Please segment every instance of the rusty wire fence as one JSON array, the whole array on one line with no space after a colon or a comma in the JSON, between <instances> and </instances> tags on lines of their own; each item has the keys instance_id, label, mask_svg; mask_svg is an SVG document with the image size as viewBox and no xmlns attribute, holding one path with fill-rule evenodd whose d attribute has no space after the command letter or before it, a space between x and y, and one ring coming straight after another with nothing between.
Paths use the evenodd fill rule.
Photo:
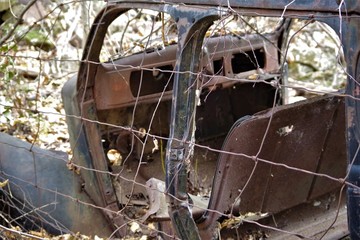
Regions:
<instances>
[{"instance_id":1,"label":"rusty wire fence","mask_svg":"<svg viewBox=\"0 0 360 240\"><path fill-rule=\"evenodd\" d=\"M188 32L181 27L188 26L189 16L173 18L169 9L176 5L170 3L159 12L135 3L124 5L124 10L118 10L109 3L98 1L28 1L27 5L11 5L2 12L11 15L2 24L0 42L0 89L1 133L0 137L1 237L12 239L36 239L74 236L81 239L105 238L166 239L178 238L170 219L176 219L176 209L189 209L202 239L217 237L223 239L339 239L347 236L346 186L355 186L348 182L344 99L354 97L344 94L346 80L355 81L347 72L341 41L335 32L342 32L306 15L287 15L287 5L280 16L264 16L262 11L245 12L231 7L220 9L220 14L199 38L201 49L191 40L191 36L197 37L198 31ZM206 7L189 7L178 5L183 14L201 12ZM189 82L182 93L185 97L173 94L181 87L181 78ZM171 164L174 152L181 161ZM177 130L184 133L182 140L177 138ZM182 129L175 128L178 123L185 123ZM339 10L338 20L345 18ZM188 43L195 46L189 52ZM91 31L87 43L85 37ZM188 104L181 106L182 99ZM90 31L94 18L96 22Z\"/></svg>"}]
</instances>

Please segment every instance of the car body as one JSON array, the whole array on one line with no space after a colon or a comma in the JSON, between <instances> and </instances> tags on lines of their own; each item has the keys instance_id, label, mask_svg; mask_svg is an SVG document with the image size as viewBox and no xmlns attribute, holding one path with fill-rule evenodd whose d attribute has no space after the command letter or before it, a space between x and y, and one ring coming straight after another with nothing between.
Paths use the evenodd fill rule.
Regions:
<instances>
[{"instance_id":1,"label":"car body","mask_svg":"<svg viewBox=\"0 0 360 240\"><path fill-rule=\"evenodd\" d=\"M34 172L24 179L24 170L12 167L10 155L3 155L0 161L4 179L10 179L11 189L18 189L13 194L21 202L32 199L23 206L37 214L25 214L23 218L56 233L81 231L87 234L99 234L106 237L127 234L127 225L133 221L158 223L159 231L164 238L177 236L182 239L216 238L221 235L234 237L243 222L269 221L269 216L285 216L287 210L299 208L299 212L310 212L305 216L297 216L293 222L309 222L292 229L290 235L312 237L329 230L313 225L330 224L333 219L320 220L328 211L316 212L306 204L339 191L346 181L348 188L348 214L350 235L355 238L359 233L357 198L357 172L356 144L358 135L356 89L355 81L349 81L346 92L351 97L325 96L290 105L283 105L286 91L278 86L286 85L286 66L284 59L290 20L284 20L272 33L243 35L227 34L206 38L207 29L228 10L213 2L197 2L141 2L111 1L95 20L89 35L78 74L66 83L62 92L73 155L69 163L63 155L57 155L14 140L13 146L22 145L27 150L18 157ZM169 44L161 48L149 49L102 63L99 59L107 28L117 17L133 8L149 9L170 14L176 23L178 37L177 44ZM297 3L287 5L285 1L268 1L236 2L229 3L236 14L253 15L253 9L262 14L310 19L324 21L337 31L343 44L349 76L357 75L358 38L357 19L349 17L349 22L342 22L343 31L339 33L338 13L335 9L335 0L331 4ZM346 212L342 211L342 217L331 234L338 237L347 235ZM359 13L360 5L352 0L346 5L349 15ZM347 160L355 158L354 163L346 176ZM118 162L112 160L110 156L114 152L120 156ZM3 152L13 152L4 146ZM347 124L348 138L344 138ZM336 198L344 205L339 194ZM19 214L20 209L12 209Z\"/></svg>"}]
</instances>

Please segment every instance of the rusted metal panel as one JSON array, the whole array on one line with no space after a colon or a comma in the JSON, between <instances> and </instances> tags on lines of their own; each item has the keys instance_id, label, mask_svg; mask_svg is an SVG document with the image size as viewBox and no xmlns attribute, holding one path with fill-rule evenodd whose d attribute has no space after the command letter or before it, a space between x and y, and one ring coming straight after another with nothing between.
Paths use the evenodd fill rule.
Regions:
<instances>
[{"instance_id":1,"label":"rusted metal panel","mask_svg":"<svg viewBox=\"0 0 360 240\"><path fill-rule=\"evenodd\" d=\"M144 104L153 102L157 102L160 97L164 101L171 99L173 79L173 70L176 63L176 57L177 45L171 45L159 50L148 53L141 53L111 61L111 63L102 63L97 66L96 75L94 81L94 96L97 110L104 110L113 108L131 106L135 104ZM215 74L210 78L200 77L196 80L202 85L202 88L208 88L215 85L222 86L226 86L234 83L234 79L240 79L248 76L252 70L252 75L258 72L257 66L236 73L232 70L239 66L232 66L231 61L222 59L232 59L236 57L232 55L247 52L252 56L254 48L259 53L257 57L263 60L264 64L260 68L266 72L276 72L279 67L279 61L276 46L280 31L263 35L269 40L264 42L258 35L250 34L241 38L234 36L225 36L210 38L206 40L203 47L206 51L207 56L203 58L200 63L204 68L203 72L207 74ZM228 70L221 74L214 73L213 62L218 60L223 60L224 64L229 64ZM164 71L164 73L168 73L162 84L154 80L152 75L154 71L151 69L159 69ZM143 72L138 77L143 79L141 86L133 84L131 81L132 74ZM136 94L139 87L141 92L146 90L149 94ZM142 70L136 70L135 66L141 65ZM135 88L137 91L132 92L131 88ZM168 69L163 70L164 66Z\"/></svg>"},{"instance_id":2,"label":"rusted metal panel","mask_svg":"<svg viewBox=\"0 0 360 240\"><path fill-rule=\"evenodd\" d=\"M345 99L339 99L341 102L341 106L339 106L332 117L331 121L324 122L328 128L327 136L324 142L324 147L322 150L319 163L315 172L328 175L337 179L343 179L347 168L347 161L344 160L347 159L346 150L345 110L344 103ZM308 199L314 199L323 195L330 191L327 190L334 188L337 184L334 181L324 177L318 177L314 179L312 184L312 188L310 193Z\"/></svg>"},{"instance_id":3,"label":"rusted metal panel","mask_svg":"<svg viewBox=\"0 0 360 240\"><path fill-rule=\"evenodd\" d=\"M195 122L193 117L193 110L195 106L195 94L196 88L194 83L197 77L188 73L200 71L200 56L203 39L207 30L210 26L218 17L215 12L207 10L195 16L181 9L173 9L177 22L179 34L177 60L175 70L173 93L173 103L171 111L170 130L165 162L166 164L166 185L169 196L170 214L174 227L179 237L183 239L200 239L196 226L191 214L187 201L187 167L192 156L195 131ZM208 17L202 17L203 14Z\"/></svg>"},{"instance_id":4,"label":"rusted metal panel","mask_svg":"<svg viewBox=\"0 0 360 240\"><path fill-rule=\"evenodd\" d=\"M95 92L102 108L107 109L120 103L106 103L106 91L102 87L97 88L95 77L98 70L104 70L97 67L99 53L106 29L99 26L107 26L116 16L130 8L141 7L168 12L178 22L179 38L179 43L177 47L177 60L175 69L172 112L170 122L170 141L167 148L167 181L170 194L182 200L187 200L186 191L186 177L185 166L191 159L192 147L191 143L194 131L192 116L195 114L194 97L194 92L191 86L195 78L187 73L199 70L199 60L194 57L194 52L198 54L203 36L195 34L196 39L189 38L193 32L194 25L200 29L202 35L211 22L207 18L214 19L229 10L218 6L230 6L239 13L250 15L258 12L262 15L302 17L325 21L341 35L347 59L348 74L353 77L356 71L358 58L358 20L349 17L359 12L359 2L354 0L333 2L323 1L239 1L221 2L200 0L200 1L185 2L171 1L167 4L156 2L137 2L113 1L97 18L91 32L84 54L78 77L78 99L80 114L83 108L82 104L89 100L93 100ZM173 220L178 223L178 233L185 237L192 234L198 235L186 205L179 204L180 201L172 201L172 212ZM286 203L285 206L289 207L298 202L306 200L308 196L316 196L317 192L310 193L311 189L317 188L318 184L309 176L301 177L301 182L307 187L303 189L290 191L294 196L293 200ZM349 119L349 147L350 156L355 154L354 147L359 141L354 138L360 131L350 125L358 122L357 110L352 107L357 108L357 103L350 99L347 103L347 109L349 117L355 112L355 119ZM263 163L258 163L259 183L252 185L256 190L260 183L266 186L264 190L270 192L274 195L279 195L283 193L277 187L282 181L276 183L276 179L267 178L265 185L260 176L272 174L272 169L262 167ZM274 204L263 196L263 199L257 199L258 209L276 210L282 207L280 201ZM324 163L314 168L313 164L305 159L304 164L312 171L331 168L331 164ZM275 146L276 148L260 154L268 154L272 160L278 158L274 152L278 154L282 141ZM290 177L289 185L297 186L298 182L291 182L291 177L275 167L275 176ZM345 18L350 20L339 25L339 12L347 13ZM316 159L321 159L321 153L314 151L310 151L309 156ZM317 148L326 143L326 139L320 137L313 139L318 143ZM350 83L347 92L352 95L356 88L356 84ZM354 214L355 223L355 233L358 233L359 224ZM232 194L228 203L233 202L236 195L236 188ZM354 177L353 181L357 184L358 171L354 171ZM287 125L283 130L292 132L291 125ZM184 220L191 225L189 228L182 226ZM227 210L229 206L220 206L219 210ZM350 206L358 210L356 202ZM95 132L85 127L85 132ZM351 192L355 194L352 200L356 199L356 190ZM205 10L204 5L213 7ZM183 6L184 2L193 6ZM251 161L247 168L252 169ZM304 127L312 129L312 125ZM216 205L216 197L212 202ZM100 91L94 91L94 86ZM185 214L179 218L178 214ZM228 178L223 181L232 181ZM189 44L183 44L189 40ZM297 147L295 139L293 143ZM297 175L303 175L297 171ZM330 135L333 134L322 130ZM303 142L304 146L310 147ZM348 82L352 81L350 76ZM95 109L95 105L90 107ZM98 148L95 152L100 152ZM332 155L330 151L327 155Z\"/></svg>"},{"instance_id":5,"label":"rusted metal panel","mask_svg":"<svg viewBox=\"0 0 360 240\"><path fill-rule=\"evenodd\" d=\"M75 171L71 171L67 168L68 158L66 153L44 150L25 142L3 133L0 133L0 167L1 171L0 175L1 181L9 180L8 185L1 188L1 194L8 206L6 206L24 217L18 219L19 225L24 224L24 228L36 229L43 228L50 233L55 234L59 234L79 232L90 235L109 236L112 232L112 227L104 216L103 211L97 208L93 207L95 203L83 190L82 186L83 182L80 176Z\"/></svg>"},{"instance_id":6,"label":"rusted metal panel","mask_svg":"<svg viewBox=\"0 0 360 240\"><path fill-rule=\"evenodd\" d=\"M341 193L337 192L331 192L314 201L310 201L266 218L262 218L257 221L261 226L245 221L240 225L236 226L232 225L221 230L221 235L222 239L230 238L247 239L252 237L256 239L262 238L274 240L288 240L311 239L331 239L335 240L342 239L347 239L348 234L347 227L346 204L346 192L344 191ZM238 227L235 234L232 229ZM335 214L338 221L334 222Z\"/></svg>"},{"instance_id":7,"label":"rusted metal panel","mask_svg":"<svg viewBox=\"0 0 360 240\"><path fill-rule=\"evenodd\" d=\"M180 237L186 239L200 239L199 234L189 208L187 168L193 159L195 123L198 127L197 137L205 139L224 133L236 118L267 108L274 99L274 91L257 86L256 91L263 97L250 93L244 93L248 89L237 86L228 99L218 103L226 93L214 90L214 99L209 98L208 106L202 110L195 105L195 91L196 73L200 72L201 66L200 54L205 32L212 22L229 11L228 6L236 13L282 16L290 16L312 18L326 22L340 35L344 47L349 77L347 93L356 98L360 97L358 82L359 68L359 21L356 14L360 13L360 4L357 0L334 1L289 1L283 0L245 1L239 0L227 1L205 0L187 1L170 0L166 3L143 1L130 2L109 0L110 4L97 16L86 45L77 80L73 78L63 89L64 104L67 115L75 162L87 170L81 171L83 183L72 172L57 170L64 169L65 157L34 148L30 152L28 146L8 136L0 135L2 141L0 158L3 177L11 179L10 183L19 199L25 200L32 199L35 207L40 207L49 202L57 191L87 203L78 205L61 195L56 211L52 211L52 217L66 220L63 231L80 231L85 228L89 232L109 234L111 225L118 226L126 221L114 214L102 215L100 211L87 206L93 202L98 206L116 212L125 200L117 199L110 177L102 143L102 128L96 124L99 118L108 120L114 112L104 112L116 108L130 108L117 110L117 114L130 112L134 103L138 103L137 109L147 109L140 116L145 116L154 107L146 104L158 102L162 85L139 90L141 96L139 100L122 78L117 78L120 71L127 80L131 77L129 69L120 67L115 69L112 64L99 64L99 54L108 25L119 15L132 8L146 8L169 13L177 23L179 34L179 43L166 49L171 53L160 56L138 55L118 60L115 64L124 65L144 60L144 67L152 68L158 64L168 64L174 67L173 87L167 89L159 112L167 117L171 99L171 118L163 121L167 126L160 128L167 130L169 139L166 151L166 187L170 209L169 214ZM300 170L316 172L340 178L345 176L345 145L342 137L345 133L343 100L332 96L292 105L274 108L267 112L239 120L231 130L224 144L223 150L216 171L209 209L224 213L238 214L248 212L278 212L314 198L340 186L329 179L316 177ZM358 186L360 173L358 150L360 139L360 106L357 99L348 97L346 101L349 159L355 159L351 164L349 181ZM359 188L348 187L350 229L354 238L359 238ZM209 211L198 225L202 236L213 237L213 228L219 215ZM143 183L150 177L158 173L161 162L157 161L149 171L144 167L135 172L142 179L134 178L138 183ZM223 76L237 77L246 76L240 71L240 76L230 70L220 76L216 76L204 85L221 83L222 87L231 85ZM266 58L263 70L270 71L279 69L279 58ZM239 103L239 108L231 108L226 105L243 101L246 97L260 99L255 106L247 107L247 103ZM215 59L219 56L212 38L205 46L209 49L209 58ZM248 36L252 45L251 49L259 47L263 44L261 39L254 36ZM201 118L219 118L218 124L202 123ZM142 160L136 151L136 161L130 163L138 169ZM224 44L220 52L232 53L232 46ZM22 159L20 169L10 161L15 157ZM271 48L268 56L277 56L277 49ZM20 188L30 194L26 199L20 194ZM339 20L339 13L346 14L344 23ZM278 35L271 35L271 41L276 44ZM282 163L297 170L293 171L285 168ZM19 147L24 147L28 151L18 152ZM231 69L231 63L225 62L226 68ZM83 218L89 219L92 223L84 222ZM234 38L229 37L229 42L234 43ZM233 116L217 117L231 113ZM194 117L199 108L199 117ZM9 142L16 146L16 152ZM43 192L48 187L51 191ZM146 217L153 213L153 208Z\"/></svg>"},{"instance_id":8,"label":"rusted metal panel","mask_svg":"<svg viewBox=\"0 0 360 240\"><path fill-rule=\"evenodd\" d=\"M77 101L77 93L76 86L77 82L76 78L71 78L64 86L62 90L62 97L65 110L68 116L66 120L68 127L68 131L69 133L71 146L73 147L73 154L74 156L72 160L74 163L86 169L95 169L92 156L89 150L91 147L87 141L86 136L81 119L78 117L81 115L80 112L79 105ZM96 204L101 206L105 206L104 200L102 194L97 178L95 171L80 171L83 176L82 177L84 181L84 187L89 195L90 195Z\"/></svg>"},{"instance_id":9,"label":"rusted metal panel","mask_svg":"<svg viewBox=\"0 0 360 240\"><path fill-rule=\"evenodd\" d=\"M324 180L317 180L313 175L284 168L283 164L290 167L311 172L319 172L327 174L334 174L334 177L345 177L346 167L346 152L344 144L340 144L338 148L328 149L338 140L338 136L344 136L345 128L344 123L344 102L342 98L332 97L324 97L289 105L278 107L263 113L259 113L252 117L247 117L239 120L230 131L222 149L225 153L220 154L210 200L209 209L237 215L249 212L266 212L275 213L292 207L308 200L316 194L311 192ZM200 229L205 228L204 232L210 232L205 226L220 216L210 211L205 217L205 222L200 224ZM328 192L342 185L333 181L332 184L322 185L322 192Z\"/></svg>"},{"instance_id":10,"label":"rusted metal panel","mask_svg":"<svg viewBox=\"0 0 360 240\"><path fill-rule=\"evenodd\" d=\"M349 96L345 98L346 104L346 112L347 138L348 170L349 174L347 180L353 184L353 186L347 186L348 196L347 195L348 202L347 206L350 235L352 239L360 239L360 178L360 156L358 153L360 142L360 106L359 102L360 94L359 82L360 70L360 35L359 30L360 22L360 18L351 18L345 21L340 22L334 18L334 22L330 22L339 35L343 45L345 59L348 78L346 89L346 94Z\"/></svg>"},{"instance_id":11,"label":"rusted metal panel","mask_svg":"<svg viewBox=\"0 0 360 240\"><path fill-rule=\"evenodd\" d=\"M170 0L166 3L179 4L199 5L204 6L219 6L226 7L230 6L233 8L254 9L254 13L258 13L264 10L276 10L280 12L293 11L304 12L307 14L314 12L326 12L335 14L339 14L339 6L341 12L352 13L360 13L360 3L356 0L347 0L343 1L339 0L304 0L300 1L280 0L256 0L252 1L242 0L227 0L229 1L221 0L198 0L192 1L174 0ZM118 3L125 2L127 1L115 0L106 0L107 2L112 3ZM139 2L148 2L150 1L136 1ZM155 0L149 2L159 2Z\"/></svg>"},{"instance_id":12,"label":"rusted metal panel","mask_svg":"<svg viewBox=\"0 0 360 240\"><path fill-rule=\"evenodd\" d=\"M101 141L101 137L98 133L99 131L99 127L97 123L84 120L83 124L85 129L87 129L86 136L90 146L90 150L92 155L94 167L94 169L100 172L96 172L97 179L101 193L100 195L103 197L103 202L104 202L103 206L109 205L117 201L112 184L111 180L110 175L105 173L108 171L108 165L102 146ZM86 119L96 120L96 111L94 107L94 103L90 101L90 102L83 103L83 117Z\"/></svg>"}]
</instances>

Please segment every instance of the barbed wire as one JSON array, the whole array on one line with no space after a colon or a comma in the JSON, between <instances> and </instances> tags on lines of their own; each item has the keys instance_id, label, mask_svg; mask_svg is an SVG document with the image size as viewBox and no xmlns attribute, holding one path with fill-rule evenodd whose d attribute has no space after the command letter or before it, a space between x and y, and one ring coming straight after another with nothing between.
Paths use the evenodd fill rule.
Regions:
<instances>
[{"instance_id":1,"label":"barbed wire","mask_svg":"<svg viewBox=\"0 0 360 240\"><path fill-rule=\"evenodd\" d=\"M165 239L177 238L174 234L174 230L164 229L170 221L169 215L157 217L157 212L169 206L154 206L162 199L173 199L196 212L216 214L218 235L235 236L239 239L271 239L273 232L306 239L323 239L337 221L340 210L344 208L343 197L344 187L360 188L348 180L348 172L345 168L341 177L321 172L318 163L311 169L262 157L263 152L268 146L276 110L281 109L284 101L283 91L291 90L307 101L310 95L322 95L358 101L357 97L341 91L346 79L354 81L342 63L335 61L329 63L330 67L325 68L319 63L330 55L342 54L339 46L329 53L324 50L321 54L310 57L309 64L319 66L319 71L304 70L305 76L298 75L294 69L289 67L287 83L283 75L288 64L293 64L289 59L290 54L295 59L312 48L296 41L305 29L310 29L308 34L317 34L320 30L313 26L315 13L309 14L310 21L298 21L291 24L292 31L283 49L270 35L279 30L273 26L287 18L302 18L307 14L297 15L287 9L294 1L285 6L280 17L270 21L262 13L250 11L240 11L229 6L224 9L224 14L207 33L200 62L200 71L179 71L174 68L177 54L171 55L177 40L171 36L178 33L174 26L175 21L169 16L140 9L129 13L118 26L112 26L103 44L103 53L111 53L101 62L77 58L57 59L59 52L48 53L30 46L19 44L34 27L45 20L50 22L45 38L53 39L66 11L62 9L65 5L81 8L84 1L58 2L49 6L43 16L31 25L15 45L10 42L26 13L37 1L32 1L24 8L15 24L4 23L14 27L0 40L1 78L10 73L14 75L8 79L12 86L1 83L0 112L6 117L1 119L1 132L10 132L9 128L16 128L16 118L21 111L31 126L32 141L27 144L0 134L0 149L6 153L0 158L1 194L0 234L13 239L17 236L38 239L50 238L46 233L38 237L31 230L38 230L48 226L62 234L70 233L75 235L77 230L71 229L65 219L72 217L71 213L64 211L67 216L62 219L54 215L63 201L68 201L77 206L82 206L101 212L110 222L121 216L120 224L111 226L112 232L106 237L113 238L124 233L129 237L161 237ZM255 220L240 211L252 186L260 164L266 165L269 169L277 167L285 171L284 183L296 172L311 177L311 187L303 204L317 199L309 199L316 178L325 179L338 186L327 194L336 194L336 206L331 209L335 214L327 226L310 236L299 231L276 225L277 212L262 213L250 212L260 218ZM171 93L174 76L182 74L194 79L185 94L197 88L196 106L189 112L191 121L196 123L195 140L169 138L169 120L172 97ZM55 72L46 72L54 61L58 64L87 64L98 67L95 76L86 76L84 87L96 89L91 94L84 90L79 98L63 89L63 97L72 99L65 99L65 108L49 111L41 109L47 104L43 95L44 77L59 80L51 90L61 106L60 89L74 69L62 71L60 76ZM225 211L211 208L208 203L213 197L220 157L241 162L253 162L251 169L238 169L239 174L248 170L249 175L243 185L238 187L235 199ZM190 162L184 162L188 170L189 201L170 194L165 182L164 170L166 155L170 154L166 146L171 140L194 149ZM258 116L268 115L261 140L251 139L257 150L254 154L226 148L226 136L240 117L254 114ZM47 186L37 169L46 170L39 159L51 159L59 172L71 172L74 186L80 185L79 195L71 195L59 185ZM65 119L69 125L71 141L66 139L68 155L54 155L52 151L41 150L37 145L46 139L50 127L63 128ZM236 98L232 95L244 93L251 90L238 90L245 84L255 91L261 86L265 86L268 99L265 106L260 106L261 102L247 103L257 110L243 115L233 113L242 98ZM34 169L33 178L9 170L9 156L24 157L27 161L25 168ZM111 209L106 203L107 196L94 196L92 191L100 193L102 179L110 179L117 208ZM26 61L33 61L29 65L38 67L36 80L28 80L17 72L15 66L26 65ZM22 82L30 87L19 94L33 93L35 97L33 103L22 102L18 104L11 101ZM82 132L90 125L95 127L99 146L83 145L95 132ZM327 75L319 76L320 71L340 77L340 83L334 86L326 79ZM164 187L150 188L147 181L160 176ZM82 108L89 100L93 103L94 119ZM83 161L89 157L96 161L105 161L106 168L98 169L96 164ZM250 64L250 69L241 70L231 69L232 64ZM247 224L253 226L262 233L260 237L253 232L246 233ZM268 20L272 33L262 31L256 24L265 26ZM56 117L61 124L54 123L43 124L49 116ZM342 16L343 0L339 6L339 20L355 16ZM24 164L26 160L11 159L16 170L18 164ZM110 82L116 74L125 85ZM20 47L22 52L31 51L38 54L33 56L18 53ZM116 93L113 88L120 86L129 88ZM349 164L350 168L358 154L359 146ZM197 197L205 199L199 207L195 202ZM70 108L81 108L79 114L71 113ZM47 194L55 198L40 200L36 200ZM143 216L154 208L158 208L144 220ZM161 63L151 61L152 56L156 59L166 59ZM119 41L112 39L119 31L121 35ZM140 71L139 79L135 79L131 74ZM313 78L322 79L314 84L308 84ZM266 223L262 220L271 218L275 224ZM271 61L277 62L272 68L266 65ZM232 106L228 109L221 109L227 102ZM231 46L226 48L226 40L229 36ZM108 157L112 153L118 159L114 161ZM23 138L21 128L15 135ZM103 159L94 159L97 151ZM94 16L101 9L95 9L90 15ZM66 28L75 27L65 21ZM337 34L331 32L328 37L334 38ZM123 101L120 95L131 96ZM152 200L150 193L159 194ZM321 15L315 19L332 17ZM94 38L92 44L98 44L98 39ZM191 125L185 131L191 134ZM212 123L217 130L209 129ZM90 229L83 229L85 236ZM296 78L308 78L303 82ZM215 38L218 43L210 45ZM267 192L276 201L281 201ZM234 233L225 234L225 229ZM327 86L317 86L318 82ZM133 83L137 89L131 90ZM275 178L270 170L270 178ZM223 122L224 127L215 121ZM286 134L293 133L291 128ZM240 62L235 62L240 55ZM345 141L345 136L338 141ZM246 29L241 33L240 27ZM323 142L322 148L327 147Z\"/></svg>"}]
</instances>

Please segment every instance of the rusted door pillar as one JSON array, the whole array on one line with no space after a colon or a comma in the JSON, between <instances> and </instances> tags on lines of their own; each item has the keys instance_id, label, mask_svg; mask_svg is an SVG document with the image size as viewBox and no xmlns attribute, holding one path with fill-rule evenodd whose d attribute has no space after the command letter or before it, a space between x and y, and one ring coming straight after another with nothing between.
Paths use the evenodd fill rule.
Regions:
<instances>
[{"instance_id":1,"label":"rusted door pillar","mask_svg":"<svg viewBox=\"0 0 360 240\"><path fill-rule=\"evenodd\" d=\"M169 211L173 226L181 239L200 239L198 231L190 210L188 202L187 187L187 171L192 157L194 140L195 126L195 112L196 108L195 99L196 83L199 70L200 57L203 39L208 28L217 17L217 11L213 9L208 9L204 10L200 9L184 7L185 8L174 8L170 11L177 24L179 37L178 44L177 60L175 68L171 115L169 140L166 153L166 185L168 197Z\"/></svg>"}]
</instances>

